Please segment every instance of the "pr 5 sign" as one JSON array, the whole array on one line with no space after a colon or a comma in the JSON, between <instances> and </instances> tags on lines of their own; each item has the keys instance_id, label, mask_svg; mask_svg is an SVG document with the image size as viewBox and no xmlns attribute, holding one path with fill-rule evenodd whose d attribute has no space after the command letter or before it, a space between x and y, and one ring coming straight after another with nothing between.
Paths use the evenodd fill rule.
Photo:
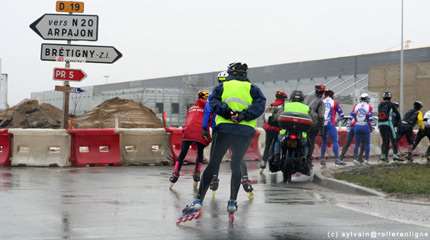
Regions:
<instances>
[{"instance_id":1,"label":"pr 5 sign","mask_svg":"<svg viewBox=\"0 0 430 240\"><path fill-rule=\"evenodd\" d=\"M68 69L60 68L56 68L54 69L53 78L54 80L67 81L80 81L86 77L86 75L82 70L76 69Z\"/></svg>"}]
</instances>

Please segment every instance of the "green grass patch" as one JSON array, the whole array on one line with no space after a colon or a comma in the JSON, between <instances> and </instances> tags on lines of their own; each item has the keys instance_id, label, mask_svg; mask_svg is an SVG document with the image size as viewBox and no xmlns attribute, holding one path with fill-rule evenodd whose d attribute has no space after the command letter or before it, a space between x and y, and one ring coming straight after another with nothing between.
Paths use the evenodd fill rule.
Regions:
<instances>
[{"instance_id":1,"label":"green grass patch","mask_svg":"<svg viewBox=\"0 0 430 240\"><path fill-rule=\"evenodd\" d=\"M430 196L430 165L406 164L400 164L392 165L385 165L373 166L366 168L357 168L347 171L334 174L336 179L343 180L361 185L367 187L376 189L391 194L409 195Z\"/></svg>"}]
</instances>

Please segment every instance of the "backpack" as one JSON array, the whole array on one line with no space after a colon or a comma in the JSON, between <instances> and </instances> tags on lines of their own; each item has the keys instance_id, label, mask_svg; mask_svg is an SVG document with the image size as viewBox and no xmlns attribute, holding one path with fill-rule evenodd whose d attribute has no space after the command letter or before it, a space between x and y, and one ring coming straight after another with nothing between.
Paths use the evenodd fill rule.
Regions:
<instances>
[{"instance_id":1,"label":"backpack","mask_svg":"<svg viewBox=\"0 0 430 240\"><path fill-rule=\"evenodd\" d=\"M386 121L390 120L390 116L391 104L390 102L381 102L378 107L378 120L381 121Z\"/></svg>"},{"instance_id":2,"label":"backpack","mask_svg":"<svg viewBox=\"0 0 430 240\"><path fill-rule=\"evenodd\" d=\"M403 120L409 124L410 125L415 126L415 123L416 125L418 115L418 111L417 111L413 109L405 113L404 118Z\"/></svg>"}]
</instances>

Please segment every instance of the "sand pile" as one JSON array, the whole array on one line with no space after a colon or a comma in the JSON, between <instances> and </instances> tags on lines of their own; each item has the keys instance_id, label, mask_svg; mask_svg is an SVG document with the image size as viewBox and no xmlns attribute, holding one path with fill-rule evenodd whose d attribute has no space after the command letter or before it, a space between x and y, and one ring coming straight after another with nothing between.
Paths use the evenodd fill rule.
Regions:
<instances>
[{"instance_id":1,"label":"sand pile","mask_svg":"<svg viewBox=\"0 0 430 240\"><path fill-rule=\"evenodd\" d=\"M17 105L2 112L0 112L0 128L62 128L62 122L63 114L61 110L49 104L44 103L40 104L37 100L25 100Z\"/></svg>"},{"instance_id":2,"label":"sand pile","mask_svg":"<svg viewBox=\"0 0 430 240\"><path fill-rule=\"evenodd\" d=\"M77 128L111 128L115 127L115 118L118 118L119 128L158 128L162 127L161 121L156 116L154 112L150 109L137 102L130 100L118 98L113 98L102 103L92 110L82 115L75 118L74 125Z\"/></svg>"}]
</instances>

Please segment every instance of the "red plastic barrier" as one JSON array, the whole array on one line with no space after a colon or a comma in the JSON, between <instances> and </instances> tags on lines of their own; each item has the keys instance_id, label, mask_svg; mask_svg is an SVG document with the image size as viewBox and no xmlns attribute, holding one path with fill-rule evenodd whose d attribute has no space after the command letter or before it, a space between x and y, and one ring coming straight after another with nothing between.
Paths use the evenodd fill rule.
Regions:
<instances>
[{"instance_id":1,"label":"red plastic barrier","mask_svg":"<svg viewBox=\"0 0 430 240\"><path fill-rule=\"evenodd\" d=\"M166 132L170 133L169 136L169 144L172 160L173 165L177 160L181 151L183 138L183 132L182 128L176 128L168 127L170 128L166 128ZM195 163L197 156L197 146L194 144L192 144L184 160L184 162L189 163Z\"/></svg>"},{"instance_id":2,"label":"red plastic barrier","mask_svg":"<svg viewBox=\"0 0 430 240\"><path fill-rule=\"evenodd\" d=\"M11 151L10 144L10 135L7 129L0 129L0 166L10 166L10 149Z\"/></svg>"},{"instance_id":3,"label":"red plastic barrier","mask_svg":"<svg viewBox=\"0 0 430 240\"><path fill-rule=\"evenodd\" d=\"M348 131L344 128L338 128L338 136L339 150L339 154L341 153L342 149L342 147L346 144L348 135ZM321 150L322 140L321 135L317 136L314 150L313 155L314 158L319 158L321 154ZM332 141L330 137L329 136L326 151L326 157L331 157L333 156L332 147ZM355 147L355 143L354 138L346 154L346 156L352 156Z\"/></svg>"},{"instance_id":4,"label":"red plastic barrier","mask_svg":"<svg viewBox=\"0 0 430 240\"><path fill-rule=\"evenodd\" d=\"M71 135L71 162L73 166L100 165L112 165L116 166L121 164L119 134L115 133L115 129L70 129L69 132Z\"/></svg>"}]
</instances>

